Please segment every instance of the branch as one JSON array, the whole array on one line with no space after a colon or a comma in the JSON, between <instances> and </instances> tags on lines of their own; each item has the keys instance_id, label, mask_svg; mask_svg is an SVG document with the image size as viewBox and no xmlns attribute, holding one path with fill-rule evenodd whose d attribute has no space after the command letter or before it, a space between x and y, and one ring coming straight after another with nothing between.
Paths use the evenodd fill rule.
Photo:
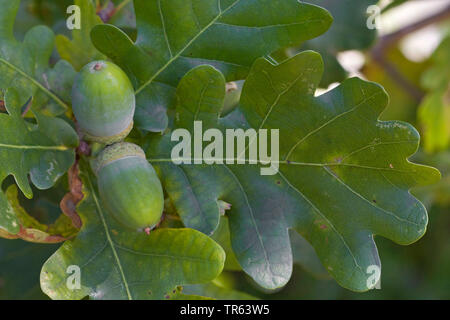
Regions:
<instances>
[{"instance_id":1,"label":"branch","mask_svg":"<svg viewBox=\"0 0 450 320\"><path fill-rule=\"evenodd\" d=\"M104 7L98 6L97 7L97 15L101 18L104 23L106 23L122 10L123 8L131 2L131 0L124 0L119 4L115 7L114 3L108 0L109 1L102 6Z\"/></svg>"},{"instance_id":2,"label":"branch","mask_svg":"<svg viewBox=\"0 0 450 320\"><path fill-rule=\"evenodd\" d=\"M380 37L376 45L372 49L370 53L375 62L385 69L386 73L419 103L422 99L424 94L422 90L413 84L402 75L395 66L395 65L388 61L385 56L388 49L399 42L398 41L407 35L423 28L431 24L437 23L450 17L450 5L439 12L398 30L390 34Z\"/></svg>"},{"instance_id":3,"label":"branch","mask_svg":"<svg viewBox=\"0 0 450 320\"><path fill-rule=\"evenodd\" d=\"M388 46L392 45L397 42L402 38L407 35L423 28L431 24L437 23L446 19L450 17L450 5L435 14L418 21L410 25L404 27L397 31L387 35L381 37L378 44L382 46Z\"/></svg>"}]
</instances>

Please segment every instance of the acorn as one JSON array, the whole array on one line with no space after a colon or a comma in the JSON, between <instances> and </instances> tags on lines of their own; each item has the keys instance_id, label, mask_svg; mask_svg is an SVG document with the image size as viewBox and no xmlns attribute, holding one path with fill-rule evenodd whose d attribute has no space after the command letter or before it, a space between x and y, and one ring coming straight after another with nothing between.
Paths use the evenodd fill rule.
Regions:
<instances>
[{"instance_id":1,"label":"acorn","mask_svg":"<svg viewBox=\"0 0 450 320\"><path fill-rule=\"evenodd\" d=\"M123 225L131 229L138 230L151 230L160 221L164 206L164 199L163 190L159 179L153 167L147 160L144 151L138 146L134 144L125 142L120 142L107 147L103 150L92 164L93 169L97 176L99 193L103 204L109 213L119 222Z\"/></svg>"},{"instance_id":2,"label":"acorn","mask_svg":"<svg viewBox=\"0 0 450 320\"><path fill-rule=\"evenodd\" d=\"M135 109L135 96L133 87L128 77L118 66L113 63L105 61L94 61L83 67L76 77L72 90L72 107L79 126L84 135L84 139L91 141L107 144L111 144L123 140L129 133L133 127L133 120Z\"/></svg>"}]
</instances>

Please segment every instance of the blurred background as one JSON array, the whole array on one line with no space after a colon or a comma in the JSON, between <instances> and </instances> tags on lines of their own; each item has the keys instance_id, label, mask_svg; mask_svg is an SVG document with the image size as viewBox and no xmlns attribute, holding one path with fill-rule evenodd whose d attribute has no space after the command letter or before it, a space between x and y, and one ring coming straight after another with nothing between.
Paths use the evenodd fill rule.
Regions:
<instances>
[{"instance_id":1,"label":"blurred background","mask_svg":"<svg viewBox=\"0 0 450 320\"><path fill-rule=\"evenodd\" d=\"M321 52L325 65L325 72L318 95L326 92L348 77L356 76L382 84L390 96L390 104L382 115L382 120L403 120L411 123L420 131L422 138L420 149L412 160L437 167L442 172L442 179L437 185L412 190L413 194L423 201L428 210L429 220L428 230L422 239L409 246L400 246L377 236L376 241L382 264L381 289L363 293L354 293L338 286L327 274L318 261L313 249L297 234L291 233L292 242L296 252L302 252L302 256L295 256L294 272L291 280L287 286L275 292L268 292L258 287L242 272L231 254L227 257L226 271L212 283L207 285L184 287L184 293L195 293L217 298L310 299L450 299L450 62L450 0L309 0L301 1L325 7L331 12L335 21L327 33L296 48L288 48L273 53L270 58L281 61L307 48ZM39 288L40 267L59 245L41 245L28 243L21 240L0 240L0 299L45 299ZM64 0L23 0L17 20L15 30L17 38L22 39L28 29L37 24L47 24L57 33L71 36L65 26L66 8L73 2ZM99 16L105 21L121 28L132 37L136 38L135 21L132 1L126 0L105 1L93 0ZM57 194L52 190L44 192L35 190L36 200L21 199L21 204L41 222L54 221L60 214L59 202L64 194ZM229 243L225 220L215 238L227 249ZM54 56L56 62L59 58L55 51ZM64 178L60 183L65 184Z\"/></svg>"}]
</instances>

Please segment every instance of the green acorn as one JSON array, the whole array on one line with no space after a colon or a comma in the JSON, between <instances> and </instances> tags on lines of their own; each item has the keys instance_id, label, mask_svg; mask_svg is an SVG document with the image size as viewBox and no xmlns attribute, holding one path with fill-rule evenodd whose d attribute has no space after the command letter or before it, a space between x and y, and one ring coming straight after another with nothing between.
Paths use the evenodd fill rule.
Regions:
<instances>
[{"instance_id":1,"label":"green acorn","mask_svg":"<svg viewBox=\"0 0 450 320\"><path fill-rule=\"evenodd\" d=\"M125 73L117 66L111 62L103 61L94 61L83 67L76 77L72 90L72 105L74 114L78 122L80 128L85 135L85 139L92 141L108 144L123 140L129 133L133 127L133 118L135 110L135 96L133 86Z\"/></svg>"},{"instance_id":2,"label":"green acorn","mask_svg":"<svg viewBox=\"0 0 450 320\"><path fill-rule=\"evenodd\" d=\"M135 230L145 230L147 227L151 229L160 221L164 206L164 197L162 187L157 175L151 164L147 161L144 151L138 146L131 143L121 142L110 146L104 149L93 163L93 168L96 173L98 180L98 186L101 199L107 209L121 224Z\"/></svg>"}]
</instances>

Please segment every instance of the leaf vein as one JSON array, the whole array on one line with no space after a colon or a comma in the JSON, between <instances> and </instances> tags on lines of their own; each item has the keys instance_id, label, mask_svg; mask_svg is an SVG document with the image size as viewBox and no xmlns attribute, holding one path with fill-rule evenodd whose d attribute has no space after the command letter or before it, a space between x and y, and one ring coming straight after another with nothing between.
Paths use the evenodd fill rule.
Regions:
<instances>
[{"instance_id":1,"label":"leaf vein","mask_svg":"<svg viewBox=\"0 0 450 320\"><path fill-rule=\"evenodd\" d=\"M142 91L158 76L174 61L179 57L180 57L185 50L207 30L219 19L228 11L238 4L241 0L236 0L236 1L223 11L222 11L209 23L197 34L189 41L187 43L181 50L165 63L154 75L136 90L136 95L140 93Z\"/></svg>"},{"instance_id":2,"label":"leaf vein","mask_svg":"<svg viewBox=\"0 0 450 320\"><path fill-rule=\"evenodd\" d=\"M57 103L62 106L65 110L69 109L68 105L66 104L59 98L35 79L14 65L10 63L6 60L2 58L0 58L0 63L2 63L26 79L31 82L44 92Z\"/></svg>"},{"instance_id":3,"label":"leaf vein","mask_svg":"<svg viewBox=\"0 0 450 320\"><path fill-rule=\"evenodd\" d=\"M105 232L106 237L109 244L113 253L114 258L119 271L120 276L123 282L126 293L129 300L132 300L132 296L128 286L127 282L121 262L119 258L113 241L109 232L108 226L98 199L93 186L90 176L87 177L87 178L91 192L97 208L97 211L101 219Z\"/></svg>"},{"instance_id":4,"label":"leaf vein","mask_svg":"<svg viewBox=\"0 0 450 320\"><path fill-rule=\"evenodd\" d=\"M355 266L363 272L362 268L361 267L358 263L355 256L351 250L345 239L342 234L338 231L332 222L314 205L310 199L306 197L303 193L294 186L291 183L280 171L279 174L291 188L295 191L304 199L308 202L308 203L314 210L320 216L327 221L331 227L332 230L336 233L343 243L347 250L351 256L355 264Z\"/></svg>"},{"instance_id":5,"label":"leaf vein","mask_svg":"<svg viewBox=\"0 0 450 320\"><path fill-rule=\"evenodd\" d=\"M206 259L199 258L186 256L177 256L166 254L161 254L151 253L139 251L121 246L116 243L114 243L115 247L124 251L126 251L137 255L146 256L156 257L167 258L178 260L183 260L199 262L209 264L215 263L213 261Z\"/></svg>"},{"instance_id":6,"label":"leaf vein","mask_svg":"<svg viewBox=\"0 0 450 320\"><path fill-rule=\"evenodd\" d=\"M264 254L264 258L266 265L267 265L272 276L276 276L277 275L273 272L271 264L268 257L266 248L265 248L263 240L260 232L254 215L253 210L249 202L248 197L241 183L238 178L231 170L228 166L224 165L223 165L228 171L233 178L237 183L243 195L250 213L251 220L253 225L254 225L257 236L262 248Z\"/></svg>"},{"instance_id":7,"label":"leaf vein","mask_svg":"<svg viewBox=\"0 0 450 320\"><path fill-rule=\"evenodd\" d=\"M161 7L161 0L158 0L158 8L161 20L163 32L167 47L171 58L173 58L173 55L168 37L164 18Z\"/></svg>"},{"instance_id":8,"label":"leaf vein","mask_svg":"<svg viewBox=\"0 0 450 320\"><path fill-rule=\"evenodd\" d=\"M338 119L354 111L359 107L365 103L370 99L374 98L374 97L385 93L381 92L377 92L368 97L364 98L361 102L352 108L335 116L307 134L301 139L291 148L286 157L285 160L288 160L294 150L311 136L332 123Z\"/></svg>"},{"instance_id":9,"label":"leaf vein","mask_svg":"<svg viewBox=\"0 0 450 320\"><path fill-rule=\"evenodd\" d=\"M418 224L408 220L402 218L398 216L394 213L378 206L377 206L369 200L367 199L352 188L343 181L329 170L328 168L324 167L322 167L326 172L351 192L371 206L393 217L402 222L403 222L415 225L415 226L419 226Z\"/></svg>"}]
</instances>

